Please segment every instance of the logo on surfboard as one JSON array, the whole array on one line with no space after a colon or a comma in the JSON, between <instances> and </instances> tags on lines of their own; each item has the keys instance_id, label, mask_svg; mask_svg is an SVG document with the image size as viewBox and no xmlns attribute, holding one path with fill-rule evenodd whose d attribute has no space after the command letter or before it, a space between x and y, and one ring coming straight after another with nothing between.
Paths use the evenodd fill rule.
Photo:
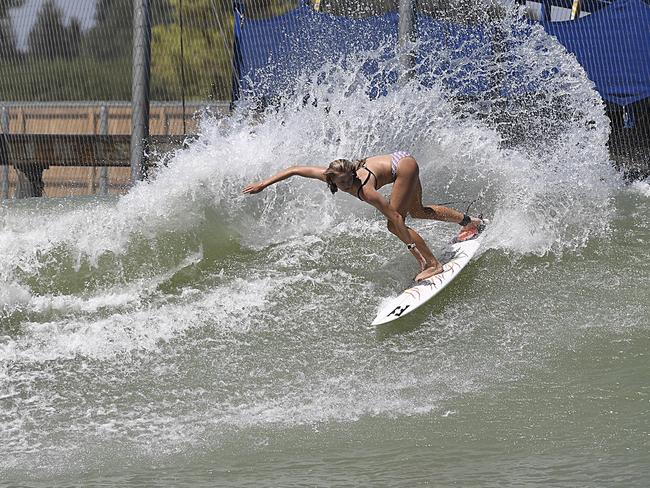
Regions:
<instances>
[{"instance_id":1,"label":"logo on surfboard","mask_svg":"<svg viewBox=\"0 0 650 488\"><path fill-rule=\"evenodd\" d=\"M404 306L398 306L388 314L387 313L387 317L393 315L393 313L396 317L400 317L410 306L411 305L406 305Z\"/></svg>"}]
</instances>

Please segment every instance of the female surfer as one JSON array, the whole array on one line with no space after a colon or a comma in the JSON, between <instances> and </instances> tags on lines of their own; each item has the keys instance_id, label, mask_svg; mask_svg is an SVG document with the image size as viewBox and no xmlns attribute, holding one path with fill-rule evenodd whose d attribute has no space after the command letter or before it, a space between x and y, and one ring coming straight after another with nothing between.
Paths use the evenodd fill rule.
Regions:
<instances>
[{"instance_id":1,"label":"female surfer","mask_svg":"<svg viewBox=\"0 0 650 488\"><path fill-rule=\"evenodd\" d=\"M481 220L447 207L439 205L423 205L418 163L410 153L400 151L386 155L380 155L354 161L343 159L332 161L328 167L316 166L295 166L289 167L260 182L248 185L243 189L243 193L254 194L273 184L293 176L299 176L320 180L326 183L332 193L341 190L357 197L375 207L388 219L388 230L399 238L418 261L420 265L420 273L415 277L416 281L423 280L443 271L442 266L418 233L404 224L407 214L415 218L430 219L457 223L463 226L459 235L460 240L468 239L476 234ZM392 182L393 186L389 202L376 190Z\"/></svg>"}]
</instances>

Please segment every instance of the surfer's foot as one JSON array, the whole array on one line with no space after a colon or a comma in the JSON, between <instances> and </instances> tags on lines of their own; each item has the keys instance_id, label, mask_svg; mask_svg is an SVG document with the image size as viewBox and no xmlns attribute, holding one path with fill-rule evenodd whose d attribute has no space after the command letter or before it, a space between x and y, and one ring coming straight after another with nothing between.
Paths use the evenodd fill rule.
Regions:
<instances>
[{"instance_id":1,"label":"surfer's foot","mask_svg":"<svg viewBox=\"0 0 650 488\"><path fill-rule=\"evenodd\" d=\"M485 225L485 221L479 218L472 218L470 223L463 227L461 229L457 237L457 241L462 242L473 238L484 229Z\"/></svg>"},{"instance_id":2,"label":"surfer's foot","mask_svg":"<svg viewBox=\"0 0 650 488\"><path fill-rule=\"evenodd\" d=\"M415 277L415 281L421 281L429 278L435 275L443 272L443 266L438 263L437 265L426 268Z\"/></svg>"}]
</instances>

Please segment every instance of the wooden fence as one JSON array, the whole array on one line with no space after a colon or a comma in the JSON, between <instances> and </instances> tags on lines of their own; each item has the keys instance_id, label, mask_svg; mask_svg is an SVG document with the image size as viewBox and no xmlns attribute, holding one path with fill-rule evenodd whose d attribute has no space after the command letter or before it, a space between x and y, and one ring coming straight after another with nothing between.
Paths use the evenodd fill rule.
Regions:
<instances>
[{"instance_id":1,"label":"wooden fence","mask_svg":"<svg viewBox=\"0 0 650 488\"><path fill-rule=\"evenodd\" d=\"M61 196L123 193L128 189L131 171L128 157L124 158L124 145L128 143L131 129L131 108L129 102L18 103L0 103L2 138L0 145L0 198L19 198L31 196ZM183 109L182 103L152 103L150 111L150 135L159 152L178 146L185 136L196 133L199 113L206 110L217 116L228 114L229 103L187 103Z\"/></svg>"}]
</instances>

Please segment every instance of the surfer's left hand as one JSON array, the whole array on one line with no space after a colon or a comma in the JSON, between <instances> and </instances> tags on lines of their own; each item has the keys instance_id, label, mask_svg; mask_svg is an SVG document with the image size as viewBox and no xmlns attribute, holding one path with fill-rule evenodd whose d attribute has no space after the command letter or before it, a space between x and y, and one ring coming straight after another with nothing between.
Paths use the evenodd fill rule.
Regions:
<instances>
[{"instance_id":1,"label":"surfer's left hand","mask_svg":"<svg viewBox=\"0 0 650 488\"><path fill-rule=\"evenodd\" d=\"M458 235L458 240L461 241L467 240L473 237L482 231L486 224L486 221L480 218L472 217L470 222L466 226L462 227Z\"/></svg>"},{"instance_id":2,"label":"surfer's left hand","mask_svg":"<svg viewBox=\"0 0 650 488\"><path fill-rule=\"evenodd\" d=\"M260 192L267 186L262 182L258 183L255 183L247 185L242 191L243 193L248 194L255 194Z\"/></svg>"}]
</instances>

